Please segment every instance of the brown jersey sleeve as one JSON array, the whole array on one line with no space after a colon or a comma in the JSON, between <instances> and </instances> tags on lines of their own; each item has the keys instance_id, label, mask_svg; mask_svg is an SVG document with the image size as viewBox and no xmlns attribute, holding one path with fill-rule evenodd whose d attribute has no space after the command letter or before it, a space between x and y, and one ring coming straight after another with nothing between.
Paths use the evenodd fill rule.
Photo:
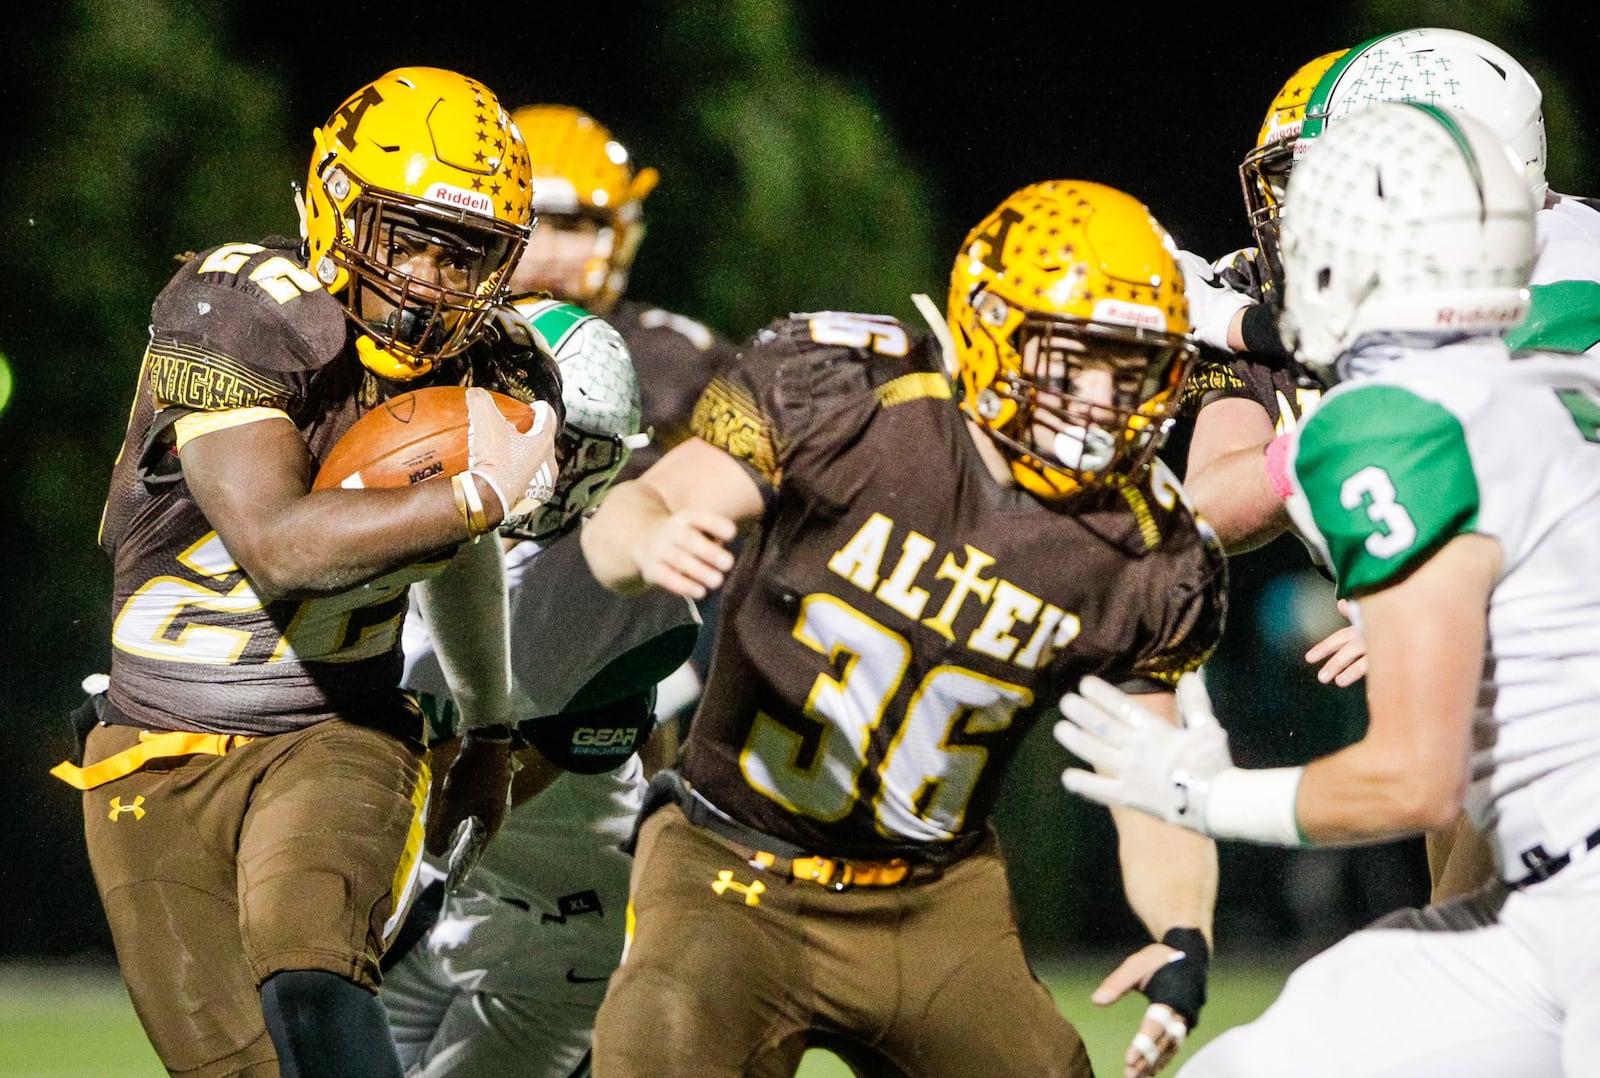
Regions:
<instances>
[{"instance_id":1,"label":"brown jersey sleeve","mask_svg":"<svg viewBox=\"0 0 1600 1078\"><path fill-rule=\"evenodd\" d=\"M791 450L803 441L809 453L827 454L830 446L842 445L862 430L883 397L881 388L907 376L920 377L929 363L929 340L887 316L813 311L775 320L755 335L730 366L714 377L701 395L691 418L691 432L737 458L768 493L780 485Z\"/></svg>"},{"instance_id":2,"label":"brown jersey sleeve","mask_svg":"<svg viewBox=\"0 0 1600 1078\"><path fill-rule=\"evenodd\" d=\"M290 412L304 399L311 377L336 357L345 343L346 323L340 306L290 251L253 244L229 244L196 254L181 268L154 302L146 377L155 407L205 411L264 406Z\"/></svg>"},{"instance_id":3,"label":"brown jersey sleeve","mask_svg":"<svg viewBox=\"0 0 1600 1078\"><path fill-rule=\"evenodd\" d=\"M664 453L688 437L693 406L712 378L732 363L737 350L734 344L715 330L687 316L658 307L623 300L607 317L627 344L640 379L642 423L652 434L651 443L633 453L620 476L627 479L641 473Z\"/></svg>"}]
</instances>

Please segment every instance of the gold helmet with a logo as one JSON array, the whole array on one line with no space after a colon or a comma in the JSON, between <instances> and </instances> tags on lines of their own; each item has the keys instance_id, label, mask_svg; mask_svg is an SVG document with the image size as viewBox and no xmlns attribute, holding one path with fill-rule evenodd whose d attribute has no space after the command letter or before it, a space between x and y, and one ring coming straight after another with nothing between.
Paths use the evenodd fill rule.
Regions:
<instances>
[{"instance_id":1,"label":"gold helmet with a logo","mask_svg":"<svg viewBox=\"0 0 1600 1078\"><path fill-rule=\"evenodd\" d=\"M525 138L531 168L534 210L547 225L559 227L562 219L585 219L597 226L596 240L581 269L582 288L575 294L558 298L606 311L625 291L630 268L644 234L641 204L658 183L659 175L654 168L636 169L630 154L608 129L579 108L556 104L537 104L515 109L512 117Z\"/></svg>"},{"instance_id":2,"label":"gold helmet with a logo","mask_svg":"<svg viewBox=\"0 0 1600 1078\"><path fill-rule=\"evenodd\" d=\"M1292 74L1275 96L1262 123L1255 145L1240 165L1239 171L1247 214L1263 267L1263 297L1276 303L1281 296L1282 275L1279 236L1281 210L1294 155L1294 147L1305 121L1307 103L1320 80L1349 49L1341 49L1325 53L1305 63Z\"/></svg>"},{"instance_id":3,"label":"gold helmet with a logo","mask_svg":"<svg viewBox=\"0 0 1600 1078\"><path fill-rule=\"evenodd\" d=\"M509 273L525 242L531 221L531 186L526 152L521 136L493 93L476 80L438 68L408 67L391 71L352 94L315 133L302 222L310 269L330 292L341 296L347 313L361 331L356 343L362 362L377 375L406 380L429 372L438 360L463 350L475 340L488 311L505 296ZM398 266L422 251L438 270L435 278L422 279Z\"/></svg>"},{"instance_id":4,"label":"gold helmet with a logo","mask_svg":"<svg viewBox=\"0 0 1600 1078\"><path fill-rule=\"evenodd\" d=\"M1177 414L1179 391L1196 355L1175 243L1142 203L1119 190L1087 181L1057 180L1030 185L1012 194L970 232L954 263L948 309L965 409L1007 455L1018 485L1043 498L1060 498L1085 487L1112 485L1143 473Z\"/></svg>"}]
</instances>

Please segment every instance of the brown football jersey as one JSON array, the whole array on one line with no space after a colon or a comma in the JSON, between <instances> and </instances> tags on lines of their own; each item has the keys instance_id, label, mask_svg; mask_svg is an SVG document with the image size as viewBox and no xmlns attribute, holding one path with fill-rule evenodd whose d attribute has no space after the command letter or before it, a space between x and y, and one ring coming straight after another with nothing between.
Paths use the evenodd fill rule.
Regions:
<instances>
[{"instance_id":1,"label":"brown football jersey","mask_svg":"<svg viewBox=\"0 0 1600 1078\"><path fill-rule=\"evenodd\" d=\"M640 382L643 427L654 432L649 445L633 452L619 477L619 481L638 476L666 451L688 436L690 415L699 396L714 375L730 363L736 351L731 342L701 323L659 307L623 300L606 317L628 345Z\"/></svg>"},{"instance_id":2,"label":"brown football jersey","mask_svg":"<svg viewBox=\"0 0 1600 1078\"><path fill-rule=\"evenodd\" d=\"M1203 350L1201 360L1184 390L1182 409L1186 420L1190 423L1202 408L1216 400L1231 398L1245 398L1255 401L1265 410L1279 433L1295 429L1302 416L1314 408L1321 395L1320 389L1301 384L1290 361L1264 358L1253 353L1227 354L1208 348Z\"/></svg>"},{"instance_id":3,"label":"brown football jersey","mask_svg":"<svg viewBox=\"0 0 1600 1078\"><path fill-rule=\"evenodd\" d=\"M996 483L978 454L931 339L889 318L827 312L792 316L768 326L707 389L694 412L694 433L742 461L769 497L767 510L728 584L707 689L690 727L682 768L687 779L719 809L746 823L810 851L857 858L931 848L982 827L995 803L1005 768L1030 725L1089 673L1145 691L1168 685L1207 658L1220 637L1227 563L1165 467L1126 489L1084 493L1053 506Z\"/></svg>"},{"instance_id":4,"label":"brown football jersey","mask_svg":"<svg viewBox=\"0 0 1600 1078\"><path fill-rule=\"evenodd\" d=\"M203 412L226 422L250 408L283 415L299 429L316 464L355 420L385 397L420 385L384 383L366 373L347 343L349 325L338 301L326 292L290 247L230 243L195 255L179 270L153 304L151 333L122 450L114 468L101 526L101 545L114 560L111 703L130 720L148 727L246 734L278 733L330 717L359 696L398 685L401 669L399 642L409 584L441 570L452 552L328 597L263 602L188 492L177 452L176 424ZM533 338L520 318L510 314L490 332L503 342L491 356L483 348L441 367L429 382L475 380L515 394L560 398L548 363L520 363Z\"/></svg>"}]
</instances>

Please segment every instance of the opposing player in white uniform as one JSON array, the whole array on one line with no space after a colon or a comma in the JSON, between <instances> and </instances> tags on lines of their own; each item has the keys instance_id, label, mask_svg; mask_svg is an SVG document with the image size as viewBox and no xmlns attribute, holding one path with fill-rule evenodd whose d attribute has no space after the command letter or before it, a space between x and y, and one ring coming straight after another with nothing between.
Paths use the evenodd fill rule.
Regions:
<instances>
[{"instance_id":1,"label":"opposing player in white uniform","mask_svg":"<svg viewBox=\"0 0 1600 1078\"><path fill-rule=\"evenodd\" d=\"M463 886L446 895L443 863L429 861L430 886L396 948L380 994L407 1074L568 1078L585 1072L594 1017L623 945L630 859L620 851L639 807L646 779L639 753L654 726L653 686L688 656L699 622L689 602L661 595L627 600L603 589L587 571L573 528L605 491L640 438L639 387L626 347L610 325L574 305L531 299L518 306L560 363L566 418L558 493L507 553L513 683L524 698L513 809ZM427 629L420 617L410 616L404 626L405 684L423 695L442 751L449 752L453 710Z\"/></svg>"},{"instance_id":2,"label":"opposing player in white uniform","mask_svg":"<svg viewBox=\"0 0 1600 1078\"><path fill-rule=\"evenodd\" d=\"M1196 1054L1183 1076L1594 1075L1600 1054L1600 855L1600 678L1600 568L1592 554L1600 517L1600 360L1584 355L1512 352L1501 336L1525 316L1534 231L1532 206L1513 160L1492 131L1468 116L1423 105L1382 103L1352 115L1318 141L1296 166L1284 229L1286 337L1304 362L1338 385L1294 438L1291 459L1295 519L1326 553L1342 595L1355 598L1369 646L1369 730L1359 743L1295 769L1236 769L1199 680L1179 686L1183 729L1140 715L1123 696L1090 679L1064 701L1058 737L1097 771L1068 770L1067 788L1098 801L1131 805L1217 837L1286 845L1377 841L1448 824L1462 807L1490 842L1499 876L1467 896L1393 915L1327 950L1294 973L1278 1001L1256 1022L1228 1031Z\"/></svg>"},{"instance_id":3,"label":"opposing player in white uniform","mask_svg":"<svg viewBox=\"0 0 1600 1078\"><path fill-rule=\"evenodd\" d=\"M1212 347L1272 353L1275 333L1267 315L1278 264L1277 233L1288 207L1283 185L1292 163L1325 133L1374 102L1414 100L1470 115L1491 127L1516 155L1535 207L1537 238L1531 308L1523 323L1506 335L1513 348L1569 352L1600 351L1600 206L1595 200L1551 192L1546 177L1546 141L1541 89L1531 73L1509 53L1481 37L1452 29L1415 28L1380 36L1309 62L1286 83L1268 116L1258 144L1240 170L1257 245L1252 260L1231 255L1218 263L1249 264L1266 286L1268 303L1238 290L1247 282L1237 273L1209 272L1202 258L1185 255L1186 285L1198 336ZM1284 435L1294 418L1254 411L1242 394L1205 406L1197 416L1184 483L1229 551L1253 549L1291 527L1283 501L1289 491L1281 466L1286 439L1262 456L1275 434ZM1298 401L1291 391L1288 403L1314 406L1314 401ZM1306 97L1306 75L1317 76Z\"/></svg>"}]
</instances>

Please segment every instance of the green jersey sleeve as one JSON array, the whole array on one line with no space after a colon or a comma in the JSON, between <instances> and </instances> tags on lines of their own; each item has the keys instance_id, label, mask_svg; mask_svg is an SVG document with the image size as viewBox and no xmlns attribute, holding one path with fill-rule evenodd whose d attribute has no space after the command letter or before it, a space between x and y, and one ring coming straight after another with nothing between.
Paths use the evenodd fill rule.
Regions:
<instances>
[{"instance_id":1,"label":"green jersey sleeve","mask_svg":"<svg viewBox=\"0 0 1600 1078\"><path fill-rule=\"evenodd\" d=\"M1530 287L1531 303L1529 313L1521 324L1506 335L1507 344L1515 350L1544 350L1568 353L1581 353L1600 343L1600 282L1585 280L1564 280Z\"/></svg>"},{"instance_id":2,"label":"green jersey sleeve","mask_svg":"<svg viewBox=\"0 0 1600 1078\"><path fill-rule=\"evenodd\" d=\"M1444 406L1393 385L1370 385L1330 395L1301 430L1293 462L1295 481L1306 498L1313 523L1325 544L1341 599L1377 590L1400 581L1454 536L1476 530L1479 507L1479 487L1461 420Z\"/></svg>"}]
</instances>

